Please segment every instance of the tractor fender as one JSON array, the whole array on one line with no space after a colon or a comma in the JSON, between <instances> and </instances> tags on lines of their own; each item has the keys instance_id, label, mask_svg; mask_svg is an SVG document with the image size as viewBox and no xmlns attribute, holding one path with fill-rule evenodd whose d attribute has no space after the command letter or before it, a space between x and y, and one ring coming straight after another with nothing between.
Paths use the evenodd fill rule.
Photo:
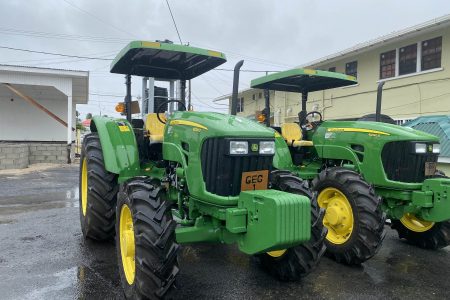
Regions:
<instances>
[{"instance_id":1,"label":"tractor fender","mask_svg":"<svg viewBox=\"0 0 450 300\"><path fill-rule=\"evenodd\" d=\"M350 149L347 147L336 145L318 145L320 146L316 146L317 152L321 154L321 158L326 159L330 159L347 160L352 162L358 172L361 168L361 164L358 159L357 155Z\"/></svg>"},{"instance_id":2,"label":"tractor fender","mask_svg":"<svg viewBox=\"0 0 450 300\"><path fill-rule=\"evenodd\" d=\"M164 160L166 160L180 163L183 168L187 166L185 155L184 157L181 147L177 144L169 142L163 142L163 156Z\"/></svg>"},{"instance_id":3,"label":"tractor fender","mask_svg":"<svg viewBox=\"0 0 450 300\"><path fill-rule=\"evenodd\" d=\"M115 174L119 174L119 181L121 182L131 177L138 175L140 168L138 148L132 127L129 122L123 119L115 119L107 117L96 116L92 119L90 127L92 132L96 132L99 136L106 170Z\"/></svg>"}]
</instances>

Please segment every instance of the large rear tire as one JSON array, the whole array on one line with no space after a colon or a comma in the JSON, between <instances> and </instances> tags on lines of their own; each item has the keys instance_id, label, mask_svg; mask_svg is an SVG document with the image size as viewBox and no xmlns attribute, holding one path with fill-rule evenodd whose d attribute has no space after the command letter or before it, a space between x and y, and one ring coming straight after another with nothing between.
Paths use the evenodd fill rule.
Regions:
<instances>
[{"instance_id":1,"label":"large rear tire","mask_svg":"<svg viewBox=\"0 0 450 300\"><path fill-rule=\"evenodd\" d=\"M175 232L176 224L172 218L169 204L166 200L165 189L161 187L158 181L142 178L130 180L123 185L119 193L116 228L117 233L116 246L121 281L125 296L129 299L158 299L164 297L171 289L179 270L177 256L179 247L175 240Z\"/></svg>"},{"instance_id":2,"label":"large rear tire","mask_svg":"<svg viewBox=\"0 0 450 300\"><path fill-rule=\"evenodd\" d=\"M435 250L443 248L450 244L450 221L438 222L438 223L423 221L413 215L407 214L399 220L392 220L392 224L391 227L397 231L400 239L405 239L411 244L421 248Z\"/></svg>"},{"instance_id":3,"label":"large rear tire","mask_svg":"<svg viewBox=\"0 0 450 300\"><path fill-rule=\"evenodd\" d=\"M311 237L309 241L300 245L285 250L273 251L257 255L263 267L272 275L282 281L295 281L305 276L315 269L319 262L325 251L325 247L324 240L327 232L322 222L324 211L319 208L316 201L312 199L311 204ZM311 193L306 183L289 172L276 170L271 173L271 188L300 195L306 196L310 199L315 198L315 194Z\"/></svg>"},{"instance_id":4,"label":"large rear tire","mask_svg":"<svg viewBox=\"0 0 450 300\"><path fill-rule=\"evenodd\" d=\"M326 239L327 251L327 255L339 262L351 265L359 264L369 259L375 255L381 247L385 234L384 223L385 225L386 215L381 209L382 199L375 195L373 188L356 172L340 167L336 167L323 170L312 182L313 188L318 194L317 200L320 207L325 209L324 225L328 228L328 233Z\"/></svg>"},{"instance_id":5,"label":"large rear tire","mask_svg":"<svg viewBox=\"0 0 450 300\"><path fill-rule=\"evenodd\" d=\"M82 232L84 237L102 241L111 239L115 234L115 212L118 188L117 175L109 172L105 168L102 150L99 138L97 133L92 133L87 135L84 139L81 152L80 164L79 195L80 219Z\"/></svg>"}]
</instances>

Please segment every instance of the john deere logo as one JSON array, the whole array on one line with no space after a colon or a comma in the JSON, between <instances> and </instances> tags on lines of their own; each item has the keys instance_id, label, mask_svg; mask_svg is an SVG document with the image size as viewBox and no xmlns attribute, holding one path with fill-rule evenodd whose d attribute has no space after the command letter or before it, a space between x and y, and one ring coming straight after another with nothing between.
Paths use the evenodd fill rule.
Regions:
<instances>
[{"instance_id":1,"label":"john deere logo","mask_svg":"<svg viewBox=\"0 0 450 300\"><path fill-rule=\"evenodd\" d=\"M251 150L254 152L258 151L258 144L252 144L251 146Z\"/></svg>"},{"instance_id":2,"label":"john deere logo","mask_svg":"<svg viewBox=\"0 0 450 300\"><path fill-rule=\"evenodd\" d=\"M431 152L433 151L433 149L432 145L428 145L428 151Z\"/></svg>"}]
</instances>

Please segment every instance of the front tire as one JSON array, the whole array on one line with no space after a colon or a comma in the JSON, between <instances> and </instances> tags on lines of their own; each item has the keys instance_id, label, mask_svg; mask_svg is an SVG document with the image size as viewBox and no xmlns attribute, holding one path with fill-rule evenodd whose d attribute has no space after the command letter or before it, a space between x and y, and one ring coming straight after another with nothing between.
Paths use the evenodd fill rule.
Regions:
<instances>
[{"instance_id":1,"label":"front tire","mask_svg":"<svg viewBox=\"0 0 450 300\"><path fill-rule=\"evenodd\" d=\"M121 282L126 299L158 299L164 297L171 289L179 270L177 256L179 247L175 240L175 230L176 224L172 218L169 204L166 200L165 190L159 184L157 180L153 181L143 178L138 178L124 183L119 193L116 228L117 233L116 246Z\"/></svg>"},{"instance_id":2,"label":"front tire","mask_svg":"<svg viewBox=\"0 0 450 300\"><path fill-rule=\"evenodd\" d=\"M273 251L257 255L262 266L272 275L282 281L295 281L305 276L315 269L319 262L325 251L325 246L324 241L327 231L322 222L324 211L319 208L316 201L311 200L311 237L309 241L297 246L285 250ZM305 196L312 200L316 195L311 193L306 183L289 172L283 171L273 171L271 174L271 186L274 189Z\"/></svg>"},{"instance_id":3,"label":"front tire","mask_svg":"<svg viewBox=\"0 0 450 300\"><path fill-rule=\"evenodd\" d=\"M325 209L324 225L328 228L328 233L326 239L327 251L327 255L339 262L351 265L360 264L374 256L380 248L385 235L385 231L384 227L386 216L381 207L382 199L376 196L372 187L356 172L340 167L336 167L323 170L312 182L313 188L318 194L318 203L320 207Z\"/></svg>"},{"instance_id":4,"label":"front tire","mask_svg":"<svg viewBox=\"0 0 450 300\"><path fill-rule=\"evenodd\" d=\"M97 133L90 133L84 138L81 152L80 165L79 192L79 208L81 228L84 237L102 241L110 239L114 237L115 212L118 188L117 175L109 172L105 168L102 149L99 138Z\"/></svg>"},{"instance_id":5,"label":"front tire","mask_svg":"<svg viewBox=\"0 0 450 300\"><path fill-rule=\"evenodd\" d=\"M399 220L392 220L392 224L391 227L397 231L400 239L404 239L411 244L421 248L435 250L443 248L450 244L450 221L440 222L436 223L424 221L414 216L414 215L407 214Z\"/></svg>"}]
</instances>

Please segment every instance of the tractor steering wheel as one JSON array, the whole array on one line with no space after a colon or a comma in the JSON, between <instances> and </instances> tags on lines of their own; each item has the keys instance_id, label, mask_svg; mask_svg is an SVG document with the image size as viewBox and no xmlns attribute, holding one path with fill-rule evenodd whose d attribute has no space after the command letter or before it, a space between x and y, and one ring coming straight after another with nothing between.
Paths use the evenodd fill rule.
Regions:
<instances>
[{"instance_id":1,"label":"tractor steering wheel","mask_svg":"<svg viewBox=\"0 0 450 300\"><path fill-rule=\"evenodd\" d=\"M305 116L305 120L309 115L318 114L320 118L318 122L322 122L323 121L322 114L320 112L316 111L310 111L312 112L308 112Z\"/></svg>"},{"instance_id":2,"label":"tractor steering wheel","mask_svg":"<svg viewBox=\"0 0 450 300\"><path fill-rule=\"evenodd\" d=\"M304 127L305 126L310 128L306 130L311 130L315 128L323 121L322 114L320 112L316 111L311 111L306 114L303 119L304 120L306 121L309 115L318 114L320 118L319 121L314 121L309 123L310 127L305 123Z\"/></svg>"},{"instance_id":3,"label":"tractor steering wheel","mask_svg":"<svg viewBox=\"0 0 450 300\"><path fill-rule=\"evenodd\" d=\"M180 104L183 111L186 111L186 107L184 103L178 100L166 100L160 104L156 110L157 118L161 123L166 124L166 121L161 119L160 114L162 112L163 112L162 110L165 105L171 103L178 103L179 107L178 108L180 111Z\"/></svg>"}]
</instances>

